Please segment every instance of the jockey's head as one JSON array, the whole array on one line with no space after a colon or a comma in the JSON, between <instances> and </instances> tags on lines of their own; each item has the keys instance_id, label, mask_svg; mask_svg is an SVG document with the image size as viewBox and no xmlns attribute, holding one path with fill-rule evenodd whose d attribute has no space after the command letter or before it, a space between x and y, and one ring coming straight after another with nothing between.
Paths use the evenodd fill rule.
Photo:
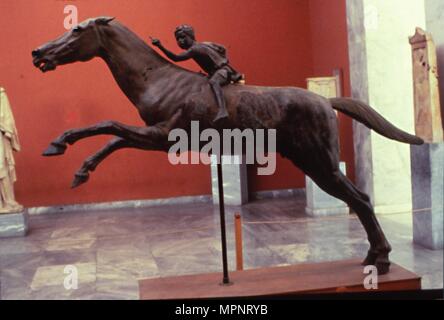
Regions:
<instances>
[{"instance_id":1,"label":"jockey's head","mask_svg":"<svg viewBox=\"0 0 444 320\"><path fill-rule=\"evenodd\" d=\"M188 25L181 25L177 27L175 31L175 35L177 43L182 49L186 49L190 48L193 44L195 40L195 35L193 27L192 27Z\"/></svg>"}]
</instances>

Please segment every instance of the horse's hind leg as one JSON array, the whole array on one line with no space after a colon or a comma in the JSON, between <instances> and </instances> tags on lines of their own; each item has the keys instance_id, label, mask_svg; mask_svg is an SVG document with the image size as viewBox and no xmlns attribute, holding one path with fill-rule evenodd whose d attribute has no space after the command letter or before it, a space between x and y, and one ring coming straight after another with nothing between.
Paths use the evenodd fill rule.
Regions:
<instances>
[{"instance_id":1,"label":"horse's hind leg","mask_svg":"<svg viewBox=\"0 0 444 320\"><path fill-rule=\"evenodd\" d=\"M83 163L80 169L76 173L74 179L72 183L72 188L75 188L82 184L87 182L89 178L89 172L94 171L99 164L106 158L114 152L120 149L127 148L138 148L137 144L122 138L115 138L108 143L101 149L93 155L87 158Z\"/></svg>"},{"instance_id":2,"label":"horse's hind leg","mask_svg":"<svg viewBox=\"0 0 444 320\"><path fill-rule=\"evenodd\" d=\"M347 203L358 216L367 233L370 244L370 249L366 258L363 262L363 265L376 265L379 274L386 274L389 270L390 262L388 257L391 247L384 234L377 220L370 202L368 196L359 191L338 169L331 172L324 172L320 171L309 175L318 185L318 186L331 195L342 200Z\"/></svg>"}]
</instances>

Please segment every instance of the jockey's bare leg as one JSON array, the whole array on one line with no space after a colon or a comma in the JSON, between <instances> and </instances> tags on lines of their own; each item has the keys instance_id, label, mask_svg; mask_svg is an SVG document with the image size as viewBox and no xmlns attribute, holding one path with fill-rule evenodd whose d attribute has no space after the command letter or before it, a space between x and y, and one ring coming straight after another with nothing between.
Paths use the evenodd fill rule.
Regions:
<instances>
[{"instance_id":1,"label":"jockey's bare leg","mask_svg":"<svg viewBox=\"0 0 444 320\"><path fill-rule=\"evenodd\" d=\"M220 120L228 117L228 113L226 109L226 105L224 96L222 88L224 85L228 84L226 77L218 72L217 72L210 78L209 83L215 96L218 107L218 112L216 116L212 122L216 122Z\"/></svg>"}]
</instances>

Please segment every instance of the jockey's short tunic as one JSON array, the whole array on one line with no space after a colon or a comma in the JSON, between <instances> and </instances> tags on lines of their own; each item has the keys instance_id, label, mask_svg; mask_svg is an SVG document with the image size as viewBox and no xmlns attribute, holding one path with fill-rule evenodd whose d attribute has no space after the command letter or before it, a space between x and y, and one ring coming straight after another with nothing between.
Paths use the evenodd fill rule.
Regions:
<instances>
[{"instance_id":1,"label":"jockey's short tunic","mask_svg":"<svg viewBox=\"0 0 444 320\"><path fill-rule=\"evenodd\" d=\"M225 77L228 82L230 81L237 82L242 79L242 75L230 66L228 59L226 55L226 49L221 45L215 43L207 42L196 42L189 50L193 58L200 67L211 77L217 72L219 76ZM217 71L221 70L221 72Z\"/></svg>"}]
</instances>

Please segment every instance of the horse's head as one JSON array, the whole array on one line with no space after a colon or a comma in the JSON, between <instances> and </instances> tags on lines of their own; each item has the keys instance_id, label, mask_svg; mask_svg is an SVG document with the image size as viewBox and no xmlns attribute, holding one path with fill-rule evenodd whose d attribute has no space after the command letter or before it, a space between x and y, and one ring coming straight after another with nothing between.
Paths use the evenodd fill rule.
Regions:
<instances>
[{"instance_id":1,"label":"horse's head","mask_svg":"<svg viewBox=\"0 0 444 320\"><path fill-rule=\"evenodd\" d=\"M55 40L47 43L32 51L33 64L43 72L55 70L58 65L62 65L79 61L87 61L98 55L101 45L99 27L107 24L115 18L109 17L98 17L100 18L90 19L81 23Z\"/></svg>"}]
</instances>

